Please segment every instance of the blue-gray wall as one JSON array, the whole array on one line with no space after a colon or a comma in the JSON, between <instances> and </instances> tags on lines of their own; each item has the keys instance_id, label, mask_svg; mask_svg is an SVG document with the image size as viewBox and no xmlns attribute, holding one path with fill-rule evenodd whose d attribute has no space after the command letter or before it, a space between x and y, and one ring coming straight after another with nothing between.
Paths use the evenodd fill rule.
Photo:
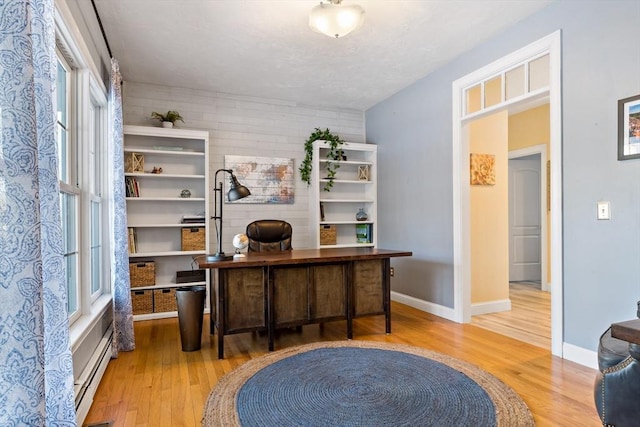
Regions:
<instances>
[{"instance_id":1,"label":"blue-gray wall","mask_svg":"<svg viewBox=\"0 0 640 427\"><path fill-rule=\"evenodd\" d=\"M636 301L640 299L640 160L617 161L617 99L640 94L640 1L601 0L597 1L562 1L553 4L367 111L366 116L366 141L379 145L379 247L413 250L413 258L394 261L396 276L391 283L394 291L453 308L452 137L452 82L461 77L557 30L562 30L562 88L564 288L564 342L595 351L599 334L612 322L631 319L636 315ZM596 221L596 203L603 200L611 201L612 220Z\"/></svg>"}]
</instances>

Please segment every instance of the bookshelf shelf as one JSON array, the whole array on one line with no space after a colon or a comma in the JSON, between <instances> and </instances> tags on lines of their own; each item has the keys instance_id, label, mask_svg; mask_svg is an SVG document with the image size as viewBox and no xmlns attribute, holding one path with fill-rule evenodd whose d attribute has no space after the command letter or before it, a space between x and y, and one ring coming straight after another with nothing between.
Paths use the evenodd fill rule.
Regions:
<instances>
[{"instance_id":1,"label":"bookshelf shelf","mask_svg":"<svg viewBox=\"0 0 640 427\"><path fill-rule=\"evenodd\" d=\"M325 141L315 141L314 146L312 173L312 189L310 197L310 211L312 216L310 233L314 247L325 248L358 247L375 247L377 232L377 190L376 181L377 145L347 142L341 148L348 160L330 161L326 158L328 148ZM332 180L322 177L329 162L339 164L336 177ZM357 221L355 216L359 209L364 209L368 216L367 221ZM325 184L330 181L334 182L330 191L324 191ZM364 178L360 175L364 169Z\"/></svg>"},{"instance_id":2,"label":"bookshelf shelf","mask_svg":"<svg viewBox=\"0 0 640 427\"><path fill-rule=\"evenodd\" d=\"M152 286L136 286L131 288L131 292L152 291L145 296L156 299L157 291L187 286L205 285L208 293L210 287L208 274L205 281L177 283L177 273L195 269L194 257L208 253L208 189L208 156L209 134L204 131L126 125L124 129L125 161L128 154L135 154L136 159L143 159L135 168L125 172L127 219L130 236L130 263L153 262L156 283ZM204 228L205 243L202 248L183 247L182 228ZM176 316L178 312L157 307L153 302L154 312L137 312L134 303L134 320L142 320ZM161 169L162 173L149 173L152 169ZM182 197L183 190L188 190L189 197Z\"/></svg>"}]
</instances>

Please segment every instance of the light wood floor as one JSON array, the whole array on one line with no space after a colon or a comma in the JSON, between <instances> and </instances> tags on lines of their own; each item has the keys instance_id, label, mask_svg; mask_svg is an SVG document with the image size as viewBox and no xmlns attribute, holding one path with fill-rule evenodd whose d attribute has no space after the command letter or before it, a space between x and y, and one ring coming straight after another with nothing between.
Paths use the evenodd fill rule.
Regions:
<instances>
[{"instance_id":1,"label":"light wood floor","mask_svg":"<svg viewBox=\"0 0 640 427\"><path fill-rule=\"evenodd\" d=\"M512 306L510 311L473 316L471 323L479 327L486 329L547 349L551 349L551 301L550 292L540 291L540 285L516 282L509 285L509 294Z\"/></svg>"},{"instance_id":2,"label":"light wood floor","mask_svg":"<svg viewBox=\"0 0 640 427\"><path fill-rule=\"evenodd\" d=\"M113 420L115 426L198 426L208 394L220 377L250 359L266 353L266 337L249 333L225 336L225 360L218 360L214 337L209 336L207 315L202 350L194 352L181 352L177 318L139 322L135 322L136 350L132 352L121 352L119 358L111 361L100 385L85 423ZM515 390L525 401L531 410L538 426L601 426L594 406L592 388L596 371L551 355L549 350L507 337L470 324L458 324L397 303L392 303L392 334L384 334L384 320L382 316L358 319L354 323L354 339L408 344L440 352L472 363L490 372ZM276 349L322 340L343 340L347 331L344 322L326 323L323 329L316 325L304 326L302 333L285 331L276 339Z\"/></svg>"}]
</instances>

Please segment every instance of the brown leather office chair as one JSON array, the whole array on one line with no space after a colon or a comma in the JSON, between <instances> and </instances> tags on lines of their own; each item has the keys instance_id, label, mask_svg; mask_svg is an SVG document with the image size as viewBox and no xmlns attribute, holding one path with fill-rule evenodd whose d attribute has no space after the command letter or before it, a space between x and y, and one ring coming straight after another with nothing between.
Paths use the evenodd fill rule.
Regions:
<instances>
[{"instance_id":1,"label":"brown leather office chair","mask_svg":"<svg viewBox=\"0 0 640 427\"><path fill-rule=\"evenodd\" d=\"M288 251L292 249L291 243L292 235L292 227L288 222L280 220L257 220L247 225L246 232L249 241L248 252Z\"/></svg>"}]
</instances>

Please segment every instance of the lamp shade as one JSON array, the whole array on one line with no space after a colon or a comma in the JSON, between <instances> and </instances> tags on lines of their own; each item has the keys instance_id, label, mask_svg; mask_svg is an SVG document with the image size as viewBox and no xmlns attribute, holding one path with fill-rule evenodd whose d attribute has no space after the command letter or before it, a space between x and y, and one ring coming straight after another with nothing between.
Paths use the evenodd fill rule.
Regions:
<instances>
[{"instance_id":1,"label":"lamp shade","mask_svg":"<svg viewBox=\"0 0 640 427\"><path fill-rule=\"evenodd\" d=\"M339 38L347 35L361 26L364 20L364 9L358 5L352 5L346 6L341 4L341 0L331 0L330 3L321 3L312 9L309 16L309 27L313 30L331 37Z\"/></svg>"},{"instance_id":2,"label":"lamp shade","mask_svg":"<svg viewBox=\"0 0 640 427\"><path fill-rule=\"evenodd\" d=\"M248 188L239 183L235 175L231 174L230 183L230 188L227 195L229 201L235 201L246 197L252 194L251 193Z\"/></svg>"}]
</instances>

